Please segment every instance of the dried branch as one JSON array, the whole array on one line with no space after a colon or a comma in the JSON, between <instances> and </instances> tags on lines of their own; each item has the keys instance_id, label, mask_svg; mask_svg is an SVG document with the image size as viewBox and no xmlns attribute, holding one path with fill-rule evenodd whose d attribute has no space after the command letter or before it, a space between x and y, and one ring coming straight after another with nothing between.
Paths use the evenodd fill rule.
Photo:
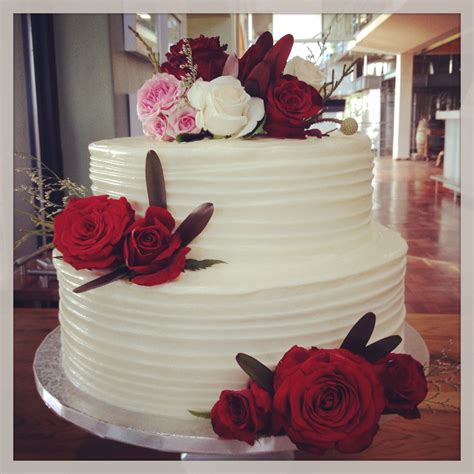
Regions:
<instances>
[{"instance_id":1,"label":"dried branch","mask_svg":"<svg viewBox=\"0 0 474 474\"><path fill-rule=\"evenodd\" d=\"M129 25L128 27L134 34L139 41L143 44L147 51L147 57L150 62L153 66L154 68L155 74L157 74L161 72L159 53L158 52L154 52L151 47L134 28Z\"/></svg>"},{"instance_id":2,"label":"dried branch","mask_svg":"<svg viewBox=\"0 0 474 474\"><path fill-rule=\"evenodd\" d=\"M305 58L317 65L327 48L326 44L327 44L331 30L331 26L330 25L326 33L322 32L312 37L311 40L316 40L317 44L319 48L319 53L317 59L311 48L307 44L306 46L308 50L308 54ZM317 39L319 35L321 39Z\"/></svg>"},{"instance_id":3,"label":"dried branch","mask_svg":"<svg viewBox=\"0 0 474 474\"><path fill-rule=\"evenodd\" d=\"M456 392L460 392L460 385L458 380L460 369L460 364L458 360L453 360L450 355L453 342L450 338L447 349L442 349L440 357L433 361L429 368L429 374L427 378L429 384L430 396L425 399L423 403L431 412L435 412L433 405L441 407L445 410L449 409L459 411L459 405L453 404L449 398L442 400L443 386L451 389Z\"/></svg>"},{"instance_id":4,"label":"dried branch","mask_svg":"<svg viewBox=\"0 0 474 474\"><path fill-rule=\"evenodd\" d=\"M335 71L333 68L331 75L331 80L324 83L322 87L318 90L323 100L323 103L327 101L332 95L346 77L347 77L353 72L355 64L357 63L357 58L348 66L344 64L342 73L338 80L335 79Z\"/></svg>"},{"instance_id":5,"label":"dried branch","mask_svg":"<svg viewBox=\"0 0 474 474\"><path fill-rule=\"evenodd\" d=\"M29 184L22 184L15 189L15 191L23 194L23 201L27 203L31 210L29 213L21 210L15 210L15 212L28 217L34 226L34 229L24 230L19 229L23 235L15 243L15 248L19 247L31 237L36 236L41 236L52 237L54 229L54 215L61 211L68 200L72 197L85 197L88 193L86 187L77 184L73 182L68 178L60 178L57 174L44 164L39 164L37 159L28 155L16 153L17 158L28 160L29 163L37 162L36 166L24 167L16 168L15 172L25 174L29 181ZM60 204L53 198L59 194L64 196Z\"/></svg>"},{"instance_id":6,"label":"dried branch","mask_svg":"<svg viewBox=\"0 0 474 474\"><path fill-rule=\"evenodd\" d=\"M318 41L318 45L320 49L320 52L317 59L316 60L316 64L319 62L322 56L326 50L327 48L327 44L331 31L332 26L329 26L327 33L322 35L321 41Z\"/></svg>"}]
</instances>

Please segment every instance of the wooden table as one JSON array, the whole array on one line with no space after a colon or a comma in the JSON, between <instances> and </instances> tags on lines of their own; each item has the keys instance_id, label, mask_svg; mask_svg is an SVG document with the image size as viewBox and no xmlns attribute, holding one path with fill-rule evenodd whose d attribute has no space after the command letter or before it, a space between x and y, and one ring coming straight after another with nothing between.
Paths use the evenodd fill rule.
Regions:
<instances>
[{"instance_id":1,"label":"wooden table","mask_svg":"<svg viewBox=\"0 0 474 474\"><path fill-rule=\"evenodd\" d=\"M153 451L99 438L58 417L45 406L36 391L32 370L33 357L37 348L43 339L58 323L56 309L32 309L22 308L15 311L14 358L15 367L14 394L15 423L14 428L14 455L16 460L178 460L178 454ZM418 420L405 420L399 417L381 426L372 446L365 451L356 455L344 455L332 452L327 452L323 459L384 460L460 460L459 372L457 368L459 361L459 341L460 319L457 314L409 314L408 322L421 333L430 350L432 369L439 374L431 377L429 398L435 397L421 406L422 417ZM297 453L297 459L319 459L304 453Z\"/></svg>"}]
</instances>

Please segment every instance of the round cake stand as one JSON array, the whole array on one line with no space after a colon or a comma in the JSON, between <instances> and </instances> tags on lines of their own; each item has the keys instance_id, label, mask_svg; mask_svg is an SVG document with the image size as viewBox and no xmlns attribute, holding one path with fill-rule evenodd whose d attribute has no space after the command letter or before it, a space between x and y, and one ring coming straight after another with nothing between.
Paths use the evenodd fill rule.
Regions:
<instances>
[{"instance_id":1,"label":"round cake stand","mask_svg":"<svg viewBox=\"0 0 474 474\"><path fill-rule=\"evenodd\" d=\"M129 411L103 402L83 392L70 382L63 371L61 363L61 350L60 327L48 334L37 350L33 365L36 387L45 404L59 416L100 437L139 446L167 452L180 452L182 460L272 459L289 460L294 459L295 445L285 436L274 436L261 438L252 446L240 441L219 439L212 429L210 421L198 418L187 420L180 420L159 416ZM411 355L426 367L429 362L429 352L421 336L410 325L406 324L405 333L405 352ZM382 415L381 423L386 421L396 415Z\"/></svg>"}]
</instances>

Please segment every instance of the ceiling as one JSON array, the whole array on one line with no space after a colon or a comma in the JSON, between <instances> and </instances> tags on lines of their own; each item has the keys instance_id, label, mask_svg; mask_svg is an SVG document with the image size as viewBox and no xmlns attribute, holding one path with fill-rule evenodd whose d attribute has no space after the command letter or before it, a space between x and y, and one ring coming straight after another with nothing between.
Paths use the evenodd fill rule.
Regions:
<instances>
[{"instance_id":1,"label":"ceiling","mask_svg":"<svg viewBox=\"0 0 474 474\"><path fill-rule=\"evenodd\" d=\"M460 15L456 14L382 14L376 18L356 36L355 44L352 50L356 52L390 53L394 54L405 53L420 53L424 50L436 47L459 36L460 30Z\"/></svg>"}]
</instances>

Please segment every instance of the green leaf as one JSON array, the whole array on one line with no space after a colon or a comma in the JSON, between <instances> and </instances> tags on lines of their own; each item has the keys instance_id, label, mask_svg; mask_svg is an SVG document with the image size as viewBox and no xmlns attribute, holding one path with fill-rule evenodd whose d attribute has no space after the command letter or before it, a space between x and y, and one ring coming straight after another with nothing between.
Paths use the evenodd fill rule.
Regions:
<instances>
[{"instance_id":1,"label":"green leaf","mask_svg":"<svg viewBox=\"0 0 474 474\"><path fill-rule=\"evenodd\" d=\"M198 141L208 137L211 138L214 136L209 132L207 131L202 131L198 133L184 133L176 135L176 139L177 143Z\"/></svg>"},{"instance_id":2,"label":"green leaf","mask_svg":"<svg viewBox=\"0 0 474 474\"><path fill-rule=\"evenodd\" d=\"M219 260L208 259L200 260L191 259L187 259L186 262L185 266L185 270L195 271L204 269L212 266L218 264L226 263L225 261Z\"/></svg>"},{"instance_id":3,"label":"green leaf","mask_svg":"<svg viewBox=\"0 0 474 474\"><path fill-rule=\"evenodd\" d=\"M376 317L372 312L367 313L358 320L351 329L345 338L340 347L349 350L354 353L360 355L363 353L375 327Z\"/></svg>"},{"instance_id":4,"label":"green leaf","mask_svg":"<svg viewBox=\"0 0 474 474\"><path fill-rule=\"evenodd\" d=\"M146 180L146 184L149 203L150 206L157 206L167 209L167 204L165 182L161 162L156 152L152 150L147 152L145 170Z\"/></svg>"},{"instance_id":5,"label":"green leaf","mask_svg":"<svg viewBox=\"0 0 474 474\"><path fill-rule=\"evenodd\" d=\"M254 129L242 137L242 138L247 139L251 138L254 136L263 135L261 134L266 134L266 132L263 128L264 123L266 119L266 115L264 115L257 123Z\"/></svg>"},{"instance_id":6,"label":"green leaf","mask_svg":"<svg viewBox=\"0 0 474 474\"><path fill-rule=\"evenodd\" d=\"M210 412L204 412L192 410L188 410L188 412L192 415L196 417L207 419L211 419L211 415Z\"/></svg>"},{"instance_id":7,"label":"green leaf","mask_svg":"<svg viewBox=\"0 0 474 474\"><path fill-rule=\"evenodd\" d=\"M109 273L103 275L80 286L74 289L73 292L77 294L85 292L103 286L112 282L116 280L120 279L129 274L129 270L125 266L121 266Z\"/></svg>"},{"instance_id":8,"label":"green leaf","mask_svg":"<svg viewBox=\"0 0 474 474\"><path fill-rule=\"evenodd\" d=\"M238 353L236 357L236 361L245 373L254 381L264 389L273 395L273 381L274 375L272 371L258 360L246 354L242 353Z\"/></svg>"},{"instance_id":9,"label":"green leaf","mask_svg":"<svg viewBox=\"0 0 474 474\"><path fill-rule=\"evenodd\" d=\"M212 203L203 203L192 211L176 229L175 233L179 235L181 239L182 248L187 245L204 230L212 216L214 211L214 207Z\"/></svg>"},{"instance_id":10,"label":"green leaf","mask_svg":"<svg viewBox=\"0 0 474 474\"><path fill-rule=\"evenodd\" d=\"M392 335L379 340L367 346L364 350L361 355L367 360L372 363L376 362L386 356L390 353L402 342L402 338L398 335Z\"/></svg>"}]
</instances>

